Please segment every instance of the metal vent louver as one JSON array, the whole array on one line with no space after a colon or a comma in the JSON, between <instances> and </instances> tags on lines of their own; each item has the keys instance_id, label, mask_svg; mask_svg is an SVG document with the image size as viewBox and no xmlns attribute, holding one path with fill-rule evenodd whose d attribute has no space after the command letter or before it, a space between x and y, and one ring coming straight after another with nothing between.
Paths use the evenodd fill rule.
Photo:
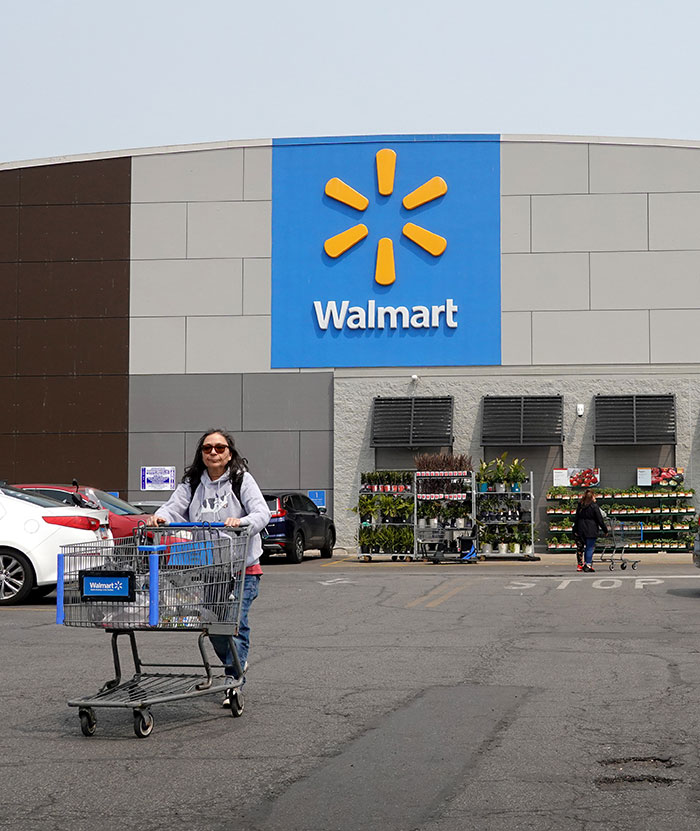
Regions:
<instances>
[{"instance_id":1,"label":"metal vent louver","mask_svg":"<svg viewBox=\"0 0 700 831\"><path fill-rule=\"evenodd\" d=\"M563 431L563 396L484 396L483 401L482 426L482 446L528 445L533 446L562 445L564 440Z\"/></svg>"},{"instance_id":2,"label":"metal vent louver","mask_svg":"<svg viewBox=\"0 0 700 831\"><path fill-rule=\"evenodd\" d=\"M453 397L416 397L388 398L378 397L374 399L371 446L378 447L394 447L451 446L453 441Z\"/></svg>"},{"instance_id":3,"label":"metal vent louver","mask_svg":"<svg viewBox=\"0 0 700 831\"><path fill-rule=\"evenodd\" d=\"M615 396L595 395L595 443L599 445L676 444L676 418L675 397L672 393L665 395L627 395Z\"/></svg>"}]
</instances>

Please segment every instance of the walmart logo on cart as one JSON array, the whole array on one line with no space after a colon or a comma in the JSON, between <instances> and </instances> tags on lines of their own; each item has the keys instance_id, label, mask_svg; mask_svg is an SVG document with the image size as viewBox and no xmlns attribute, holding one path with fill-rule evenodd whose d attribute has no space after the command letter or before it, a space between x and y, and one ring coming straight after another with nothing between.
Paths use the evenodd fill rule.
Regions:
<instances>
[{"instance_id":1,"label":"walmart logo on cart","mask_svg":"<svg viewBox=\"0 0 700 831\"><path fill-rule=\"evenodd\" d=\"M444 304L418 305L409 306L377 305L376 300L370 300L363 306L351 305L349 300L321 302L313 300L314 311L319 328L324 331L330 326L338 330L346 326L350 330L385 329L439 329L442 319L448 328L457 329L456 315L459 309L452 298L447 298ZM447 246L447 239L413 222L406 222L402 229L402 235L434 258L440 258ZM323 248L326 254L333 259L339 258L368 236L369 228L363 223L358 223L325 240ZM374 279L379 286L391 286L396 280L393 239L383 236L377 243ZM364 212L370 204L367 197L339 178L333 177L327 181L324 191L326 196L359 212ZM397 155L391 148L382 148L375 154L377 187L378 193L385 198L393 195ZM434 176L406 195L401 203L406 210L411 211L447 194L447 184L440 176Z\"/></svg>"}]
</instances>

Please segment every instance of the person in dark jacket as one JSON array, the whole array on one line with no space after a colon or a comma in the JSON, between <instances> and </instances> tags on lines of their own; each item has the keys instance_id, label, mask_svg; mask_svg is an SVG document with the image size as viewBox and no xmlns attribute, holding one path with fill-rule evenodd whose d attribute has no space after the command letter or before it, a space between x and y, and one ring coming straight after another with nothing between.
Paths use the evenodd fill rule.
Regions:
<instances>
[{"instance_id":1,"label":"person in dark jacket","mask_svg":"<svg viewBox=\"0 0 700 831\"><path fill-rule=\"evenodd\" d=\"M593 490L586 490L577 507L573 528L574 534L585 540L585 560L583 568L583 572L594 572L592 561L596 540L600 533L607 534L608 530L600 509L596 503L596 498Z\"/></svg>"}]
</instances>

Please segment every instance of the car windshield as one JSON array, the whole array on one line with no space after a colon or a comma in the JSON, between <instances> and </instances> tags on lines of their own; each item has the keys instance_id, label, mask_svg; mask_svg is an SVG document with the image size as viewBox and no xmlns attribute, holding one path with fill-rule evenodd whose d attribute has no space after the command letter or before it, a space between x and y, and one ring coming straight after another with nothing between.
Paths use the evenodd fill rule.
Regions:
<instances>
[{"instance_id":1,"label":"car windshield","mask_svg":"<svg viewBox=\"0 0 700 831\"><path fill-rule=\"evenodd\" d=\"M144 514L145 512L139 508L107 492L98 489L86 488L86 493L90 494L92 491L104 508L108 509L114 513L120 515L131 515Z\"/></svg>"},{"instance_id":2,"label":"car windshield","mask_svg":"<svg viewBox=\"0 0 700 831\"><path fill-rule=\"evenodd\" d=\"M0 486L0 491L3 495L21 500L41 507L50 508L65 507L64 503L57 499L56 500L33 493L20 490L5 486Z\"/></svg>"}]
</instances>

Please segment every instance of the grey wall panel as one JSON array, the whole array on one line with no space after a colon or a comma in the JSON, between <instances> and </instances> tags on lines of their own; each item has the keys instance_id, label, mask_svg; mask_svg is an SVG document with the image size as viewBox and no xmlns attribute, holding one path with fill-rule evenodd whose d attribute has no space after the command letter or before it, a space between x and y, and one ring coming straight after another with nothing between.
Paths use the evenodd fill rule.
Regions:
<instances>
[{"instance_id":1,"label":"grey wall panel","mask_svg":"<svg viewBox=\"0 0 700 831\"><path fill-rule=\"evenodd\" d=\"M700 193L675 193L671 194L649 194L649 248L655 250L692 249L700 249Z\"/></svg>"},{"instance_id":2,"label":"grey wall panel","mask_svg":"<svg viewBox=\"0 0 700 831\"><path fill-rule=\"evenodd\" d=\"M333 372L303 374L258 374L246 375L243 380L243 430L332 430L332 405Z\"/></svg>"},{"instance_id":3,"label":"grey wall panel","mask_svg":"<svg viewBox=\"0 0 700 831\"><path fill-rule=\"evenodd\" d=\"M216 426L235 432L241 430L241 375L186 375L150 375L132 376L130 380L129 430L133 432L180 431L201 431Z\"/></svg>"},{"instance_id":4,"label":"grey wall panel","mask_svg":"<svg viewBox=\"0 0 700 831\"><path fill-rule=\"evenodd\" d=\"M648 249L647 226L647 199L645 195L633 194L615 194L611 195L569 196L532 196L532 252L643 250Z\"/></svg>"},{"instance_id":5,"label":"grey wall panel","mask_svg":"<svg viewBox=\"0 0 700 831\"><path fill-rule=\"evenodd\" d=\"M132 318L130 323L129 344L129 362L131 374L140 374L181 373L185 372L186 318L181 317L161 318Z\"/></svg>"},{"instance_id":6,"label":"grey wall panel","mask_svg":"<svg viewBox=\"0 0 700 831\"><path fill-rule=\"evenodd\" d=\"M161 203L157 204L135 204L131 206L131 259L179 259L187 256L187 205L174 203Z\"/></svg>"},{"instance_id":7,"label":"grey wall panel","mask_svg":"<svg viewBox=\"0 0 700 831\"><path fill-rule=\"evenodd\" d=\"M269 371L270 367L270 318L263 316L240 316L236 317L187 317L186 372L191 373L208 373L253 372Z\"/></svg>"},{"instance_id":8,"label":"grey wall panel","mask_svg":"<svg viewBox=\"0 0 700 831\"><path fill-rule=\"evenodd\" d=\"M131 315L151 317L163 316L220 315L238 315L242 313L242 280L243 262L239 259L206 259L202 260L134 260L131 267L131 286L130 301Z\"/></svg>"},{"instance_id":9,"label":"grey wall panel","mask_svg":"<svg viewBox=\"0 0 700 831\"><path fill-rule=\"evenodd\" d=\"M675 466L675 445L658 445L610 446L600 445L595 447L595 465L601 468L604 478L601 484L605 487L627 487L631 484L637 484L637 467L666 467Z\"/></svg>"},{"instance_id":10,"label":"grey wall panel","mask_svg":"<svg viewBox=\"0 0 700 831\"><path fill-rule=\"evenodd\" d=\"M243 314L250 315L271 315L271 259L245 259L243 263Z\"/></svg>"},{"instance_id":11,"label":"grey wall panel","mask_svg":"<svg viewBox=\"0 0 700 831\"><path fill-rule=\"evenodd\" d=\"M531 232L530 221L530 196L507 196L501 198L501 253L518 253L530 251L530 236Z\"/></svg>"},{"instance_id":12,"label":"grey wall panel","mask_svg":"<svg viewBox=\"0 0 700 831\"><path fill-rule=\"evenodd\" d=\"M527 365L532 364L532 314L529 310L521 312L504 312L501 316L501 362L504 366Z\"/></svg>"},{"instance_id":13,"label":"grey wall panel","mask_svg":"<svg viewBox=\"0 0 700 831\"><path fill-rule=\"evenodd\" d=\"M327 489L333 486L333 436L331 431L301 431L300 436L300 485L303 490L316 489Z\"/></svg>"},{"instance_id":14,"label":"grey wall panel","mask_svg":"<svg viewBox=\"0 0 700 831\"><path fill-rule=\"evenodd\" d=\"M242 200L243 196L243 148L231 148L166 154L135 156L132 161L132 199L133 203Z\"/></svg>"},{"instance_id":15,"label":"grey wall panel","mask_svg":"<svg viewBox=\"0 0 700 831\"><path fill-rule=\"evenodd\" d=\"M588 144L541 142L501 142L501 195L530 194L568 194L588 192Z\"/></svg>"},{"instance_id":16,"label":"grey wall panel","mask_svg":"<svg viewBox=\"0 0 700 831\"><path fill-rule=\"evenodd\" d=\"M580 310L589 308L589 255L585 253L566 254L503 254L501 280L502 311L543 310Z\"/></svg>"},{"instance_id":17,"label":"grey wall panel","mask_svg":"<svg viewBox=\"0 0 700 831\"><path fill-rule=\"evenodd\" d=\"M563 312L533 312L533 364L538 365L566 365L627 363L631 364L648 363L650 359L649 330L649 316L647 311L603 311Z\"/></svg>"},{"instance_id":18,"label":"grey wall panel","mask_svg":"<svg viewBox=\"0 0 700 831\"><path fill-rule=\"evenodd\" d=\"M185 456L185 439L183 433L171 433L158 431L150 433L130 433L129 438L129 492L144 493L143 499L151 498L148 491L141 492L140 466L175 466L178 480L184 474ZM170 495L167 491L165 498Z\"/></svg>"},{"instance_id":19,"label":"grey wall panel","mask_svg":"<svg viewBox=\"0 0 700 831\"><path fill-rule=\"evenodd\" d=\"M700 339L698 335L700 328L700 309L676 309L674 310L651 310L650 315L651 345L651 362L656 363L700 363Z\"/></svg>"},{"instance_id":20,"label":"grey wall panel","mask_svg":"<svg viewBox=\"0 0 700 831\"><path fill-rule=\"evenodd\" d=\"M658 309L683 307L700 308L700 251L669 251L665 252L623 252L591 254L591 308L596 309Z\"/></svg>"},{"instance_id":21,"label":"grey wall panel","mask_svg":"<svg viewBox=\"0 0 700 831\"><path fill-rule=\"evenodd\" d=\"M626 193L641 192L700 191L700 149L696 148L640 146L590 143L590 188L592 193L608 193L617 192Z\"/></svg>"},{"instance_id":22,"label":"grey wall panel","mask_svg":"<svg viewBox=\"0 0 700 831\"><path fill-rule=\"evenodd\" d=\"M234 438L237 449L248 461L251 472L262 489L299 489L300 485L299 479L300 461L299 449L300 445L298 432L281 432L263 431L257 432L241 431L234 434ZM189 463L192 457L201 433L186 433L186 455Z\"/></svg>"},{"instance_id":23,"label":"grey wall panel","mask_svg":"<svg viewBox=\"0 0 700 831\"><path fill-rule=\"evenodd\" d=\"M267 202L209 202L207 203L190 203L188 207L187 246L188 256L205 258L212 257L252 257L271 257L271 204Z\"/></svg>"},{"instance_id":24,"label":"grey wall panel","mask_svg":"<svg viewBox=\"0 0 700 831\"><path fill-rule=\"evenodd\" d=\"M272 147L259 147L257 148L246 148L244 152L244 200L271 200L272 158Z\"/></svg>"}]
</instances>

